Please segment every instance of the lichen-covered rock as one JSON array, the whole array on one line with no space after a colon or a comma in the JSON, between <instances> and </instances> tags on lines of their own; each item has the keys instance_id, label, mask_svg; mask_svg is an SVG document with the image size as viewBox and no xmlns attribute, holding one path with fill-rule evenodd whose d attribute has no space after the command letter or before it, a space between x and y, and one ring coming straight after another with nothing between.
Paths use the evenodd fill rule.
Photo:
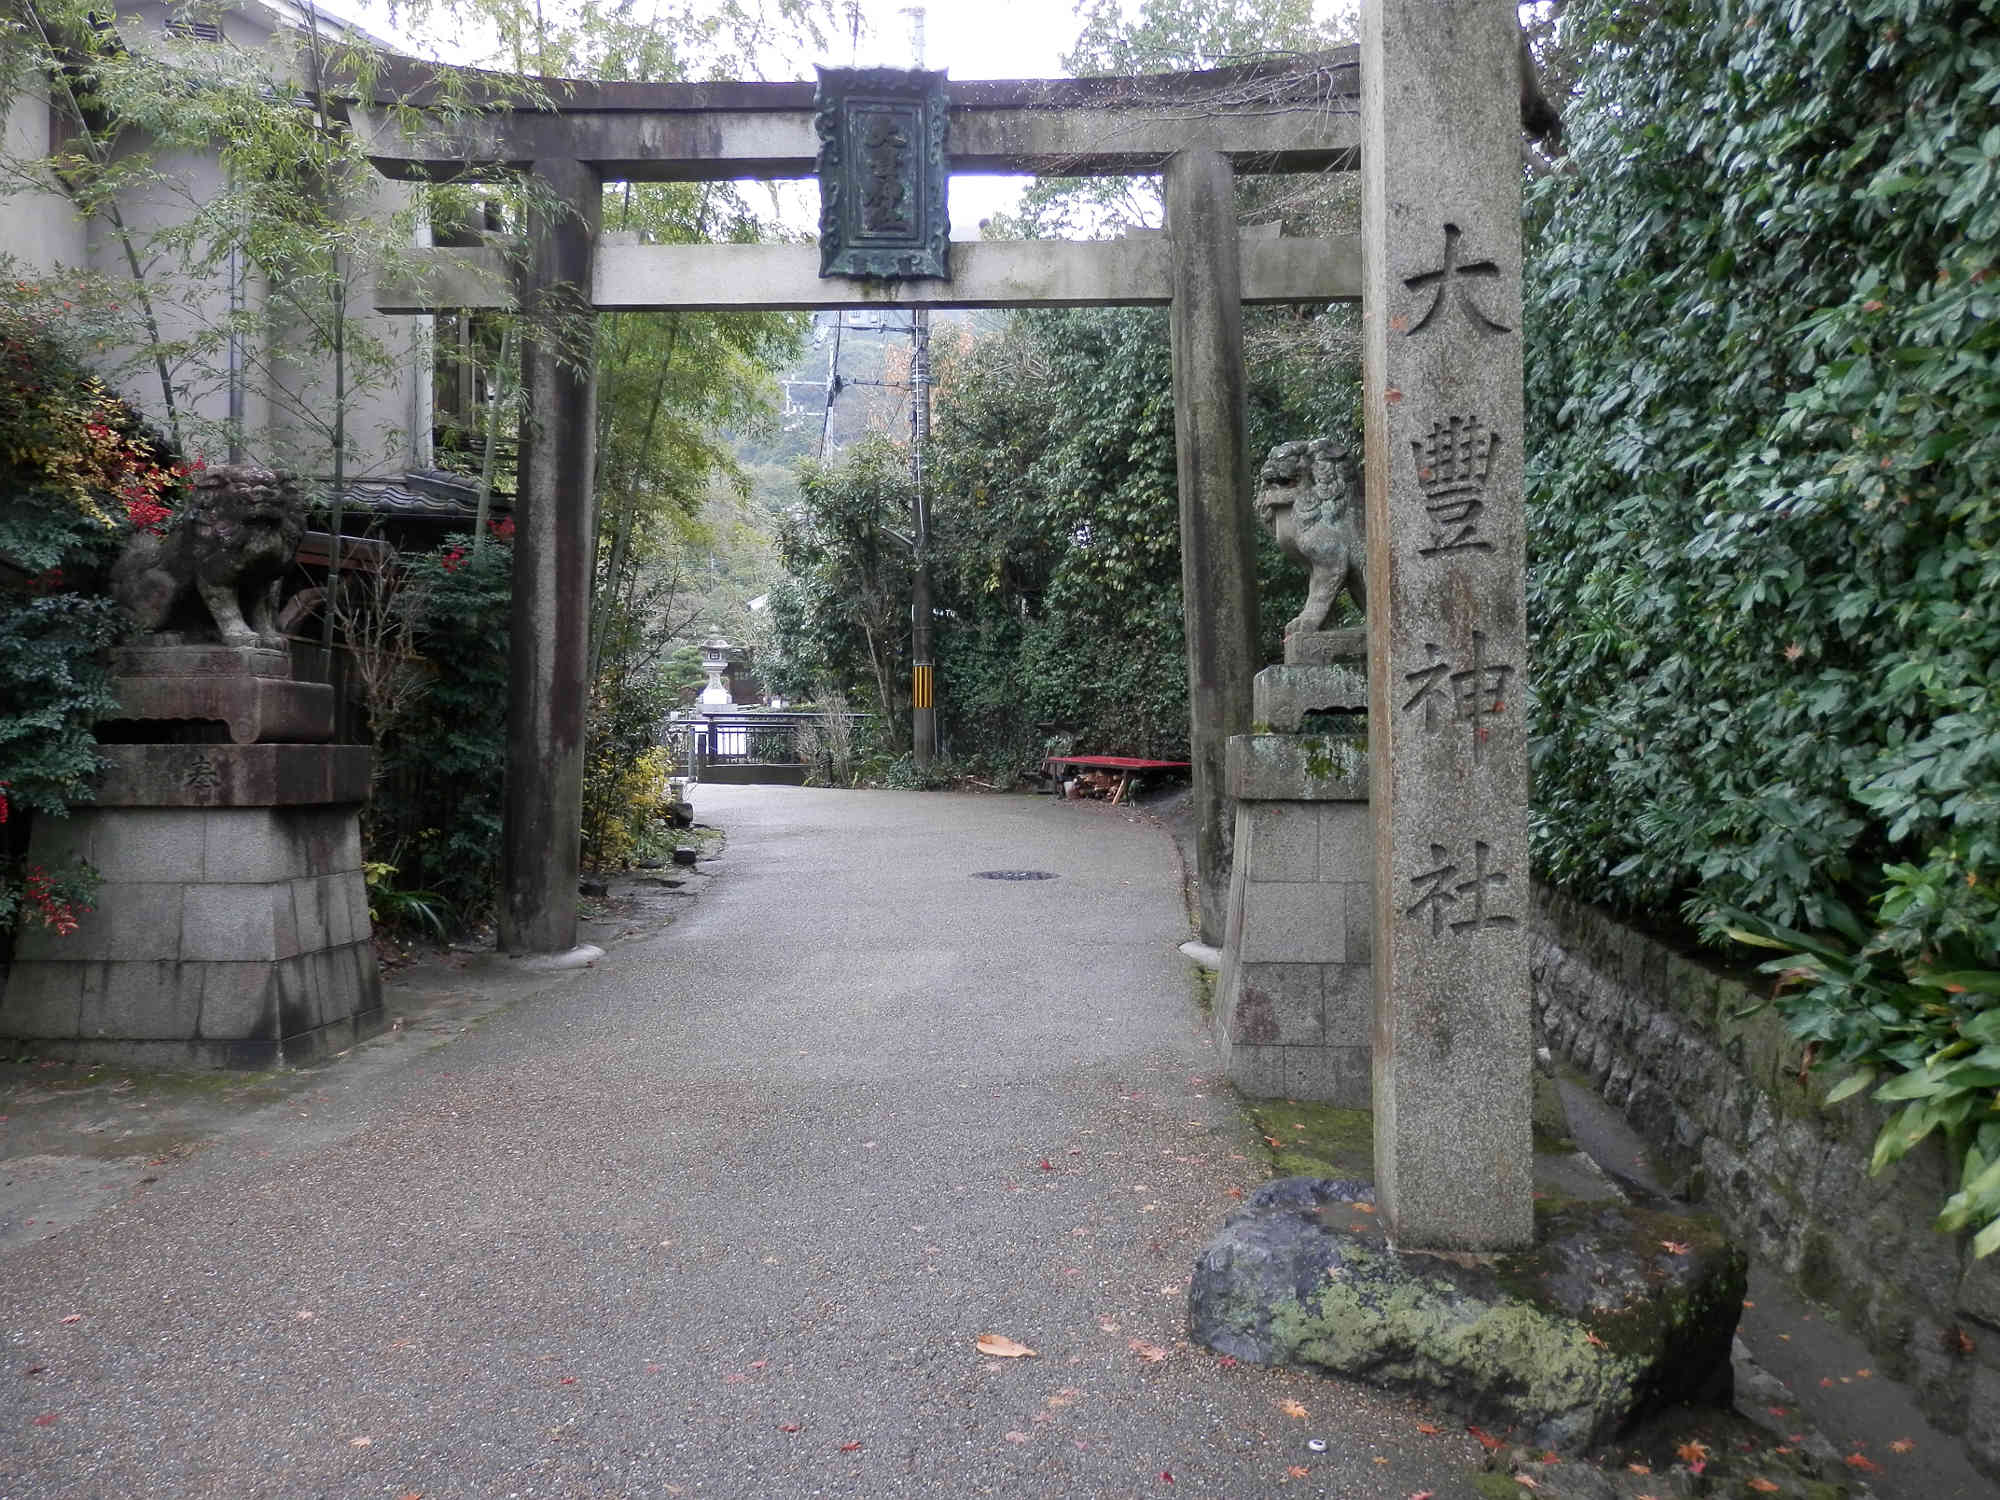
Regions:
<instances>
[{"instance_id":1,"label":"lichen-covered rock","mask_svg":"<svg viewBox=\"0 0 2000 1500\"><path fill-rule=\"evenodd\" d=\"M1189 1328L1195 1341L1244 1361L1305 1366L1424 1396L1477 1422L1531 1433L1536 1444L1573 1452L1608 1440L1648 1410L1726 1391L1731 1343L1745 1287L1746 1258L1723 1240L1714 1221L1613 1202L1538 1204L1536 1247L1503 1257L1396 1252L1357 1204L1372 1203L1372 1188L1353 1182L1288 1177L1265 1185L1231 1217L1197 1262L1190 1295Z\"/></svg>"}]
</instances>

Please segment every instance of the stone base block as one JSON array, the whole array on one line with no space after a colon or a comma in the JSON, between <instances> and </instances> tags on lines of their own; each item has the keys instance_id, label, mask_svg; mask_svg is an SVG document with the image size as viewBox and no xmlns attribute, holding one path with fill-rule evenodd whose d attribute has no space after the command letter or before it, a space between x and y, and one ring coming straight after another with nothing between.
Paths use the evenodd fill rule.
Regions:
<instances>
[{"instance_id":1,"label":"stone base block","mask_svg":"<svg viewBox=\"0 0 2000 1500\"><path fill-rule=\"evenodd\" d=\"M1346 800L1239 800L1215 1016L1222 1068L1241 1091L1254 1097L1307 1099L1366 1109L1371 1101L1372 971L1372 845L1364 787ZM1239 765L1239 751L1269 745L1286 754L1298 751L1300 736L1239 736L1231 740L1231 768Z\"/></svg>"},{"instance_id":2,"label":"stone base block","mask_svg":"<svg viewBox=\"0 0 2000 1500\"><path fill-rule=\"evenodd\" d=\"M1333 630L1289 633L1284 640L1284 662L1288 665L1359 665L1365 663L1367 644L1366 628L1354 627Z\"/></svg>"},{"instance_id":3,"label":"stone base block","mask_svg":"<svg viewBox=\"0 0 2000 1500\"><path fill-rule=\"evenodd\" d=\"M1260 671L1253 680L1253 721L1285 734L1299 731L1306 716L1313 713L1337 713L1366 714L1368 707L1368 686L1364 662L1362 666L1271 666Z\"/></svg>"},{"instance_id":4,"label":"stone base block","mask_svg":"<svg viewBox=\"0 0 2000 1500\"><path fill-rule=\"evenodd\" d=\"M362 803L367 798L371 752L365 745L330 745L110 744L98 748L103 768L93 793L96 808L121 807L242 808Z\"/></svg>"},{"instance_id":5,"label":"stone base block","mask_svg":"<svg viewBox=\"0 0 2000 1500\"><path fill-rule=\"evenodd\" d=\"M1374 1199L1366 1183L1284 1177L1261 1188L1230 1218L1196 1263L1188 1308L1193 1341L1243 1361L1313 1367L1435 1402L1497 1433L1515 1427L1539 1447L1576 1452L1607 1442L1645 1416L1675 1403L1727 1398L1732 1343L1746 1284L1747 1258L1725 1240L1711 1216L1682 1216L1614 1201L1537 1203L1535 1245L1526 1251L1484 1257L1399 1253L1387 1244L1375 1216L1356 1209Z\"/></svg>"},{"instance_id":6,"label":"stone base block","mask_svg":"<svg viewBox=\"0 0 2000 1500\"><path fill-rule=\"evenodd\" d=\"M103 721L106 729L115 732L122 725L191 721L223 724L234 744L247 745L263 742L319 743L333 738L335 703L331 685L245 675L192 674L176 676L151 675L115 678L112 685L120 700L119 712Z\"/></svg>"},{"instance_id":7,"label":"stone base block","mask_svg":"<svg viewBox=\"0 0 2000 1500\"><path fill-rule=\"evenodd\" d=\"M1352 738L1328 735L1274 733L1231 736L1226 754L1225 779L1228 796L1238 801L1365 801L1368 794L1368 753Z\"/></svg>"},{"instance_id":8,"label":"stone base block","mask_svg":"<svg viewBox=\"0 0 2000 1500\"><path fill-rule=\"evenodd\" d=\"M382 1024L381 988L371 937L355 805L99 806L77 808L68 819L37 819L28 856L45 865L86 859L103 877L93 906L66 937L37 928L20 931L0 1007L0 1035L32 1042L40 1052L93 1060L227 1066L296 1063L369 1034ZM329 749L271 746L251 748L331 756ZM190 751L228 747L144 747L124 749Z\"/></svg>"},{"instance_id":9,"label":"stone base block","mask_svg":"<svg viewBox=\"0 0 2000 1500\"><path fill-rule=\"evenodd\" d=\"M380 979L371 942L361 941L281 960L244 962L31 960L15 964L0 1005L0 1034L31 1043L38 1054L74 1060L166 1067L263 1067L301 1064L375 1034L385 1022Z\"/></svg>"}]
</instances>

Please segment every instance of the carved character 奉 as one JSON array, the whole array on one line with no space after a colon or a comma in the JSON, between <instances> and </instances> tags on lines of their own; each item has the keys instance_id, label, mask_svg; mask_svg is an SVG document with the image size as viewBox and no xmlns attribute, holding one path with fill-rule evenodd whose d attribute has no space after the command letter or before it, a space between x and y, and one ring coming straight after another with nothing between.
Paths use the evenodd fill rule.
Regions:
<instances>
[{"instance_id":1,"label":"carved character \u5949","mask_svg":"<svg viewBox=\"0 0 2000 1500\"><path fill-rule=\"evenodd\" d=\"M280 587L305 529L305 506L292 477L252 466L222 465L196 475L191 500L163 536L139 533L129 541L112 572L112 593L147 632L174 631L193 641L215 634L225 645L282 649L283 639L276 620Z\"/></svg>"},{"instance_id":2,"label":"carved character \u5949","mask_svg":"<svg viewBox=\"0 0 2000 1500\"><path fill-rule=\"evenodd\" d=\"M1261 519L1271 526L1282 550L1310 567L1309 591L1303 609L1285 628L1286 636L1321 630L1343 588L1350 593L1358 609L1366 610L1364 511L1359 468L1343 447L1327 438L1282 443L1271 450L1260 471L1256 504Z\"/></svg>"}]
</instances>

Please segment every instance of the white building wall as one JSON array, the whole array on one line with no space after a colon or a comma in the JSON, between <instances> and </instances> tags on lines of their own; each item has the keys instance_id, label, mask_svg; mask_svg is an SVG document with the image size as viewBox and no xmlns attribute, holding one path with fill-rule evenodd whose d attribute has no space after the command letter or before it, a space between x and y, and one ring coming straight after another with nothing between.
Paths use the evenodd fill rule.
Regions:
<instances>
[{"instance_id":1,"label":"white building wall","mask_svg":"<svg viewBox=\"0 0 2000 1500\"><path fill-rule=\"evenodd\" d=\"M58 267L82 265L86 258L84 230L65 195L55 187L40 188L21 182L10 174L3 181L10 194L0 202L0 250L37 275L47 275ZM48 157L52 148L52 113L46 89L33 87L26 89L6 113L0 135L7 162L38 160Z\"/></svg>"},{"instance_id":2,"label":"white building wall","mask_svg":"<svg viewBox=\"0 0 2000 1500\"><path fill-rule=\"evenodd\" d=\"M215 156L165 152L155 159L158 181L120 195L120 213L155 291L151 305L164 341L197 340L207 345L170 365L169 376L188 447L215 462L225 457L231 381L226 324L230 303L230 268L226 257L195 275L171 251L146 245L161 228L180 224L228 186ZM254 268L240 267L243 298L268 331L240 341L245 459L316 476L329 472L334 374L319 331L285 318ZM389 370L350 382L347 420L350 476L392 473L429 461L432 394L427 320L374 314L370 285L358 278L349 298L356 330L385 344L394 354ZM61 192L25 190L15 178L0 183L10 194L0 201L0 249L43 277L77 266L123 280L131 274L121 236L105 215L85 224ZM5 118L5 149L9 161L33 160L50 153L51 123L47 96L24 94ZM121 14L121 28L134 49L212 45L167 37L164 6L143 5ZM221 18L227 45L265 51L273 37L270 14L254 3ZM163 427L166 403L150 362L118 378L119 392ZM370 174L355 186L356 212L391 214L407 206L410 188Z\"/></svg>"}]
</instances>

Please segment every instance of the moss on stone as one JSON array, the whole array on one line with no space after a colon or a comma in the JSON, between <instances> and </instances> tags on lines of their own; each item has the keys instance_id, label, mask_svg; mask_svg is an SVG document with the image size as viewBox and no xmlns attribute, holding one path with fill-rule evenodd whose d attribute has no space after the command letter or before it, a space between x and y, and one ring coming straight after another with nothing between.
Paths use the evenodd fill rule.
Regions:
<instances>
[{"instance_id":1,"label":"moss on stone","mask_svg":"<svg viewBox=\"0 0 2000 1500\"><path fill-rule=\"evenodd\" d=\"M1251 1115L1268 1144L1273 1140L1274 1174L1372 1180L1374 1175L1372 1113L1366 1110L1342 1109L1320 1103L1267 1100L1250 1102Z\"/></svg>"}]
</instances>

